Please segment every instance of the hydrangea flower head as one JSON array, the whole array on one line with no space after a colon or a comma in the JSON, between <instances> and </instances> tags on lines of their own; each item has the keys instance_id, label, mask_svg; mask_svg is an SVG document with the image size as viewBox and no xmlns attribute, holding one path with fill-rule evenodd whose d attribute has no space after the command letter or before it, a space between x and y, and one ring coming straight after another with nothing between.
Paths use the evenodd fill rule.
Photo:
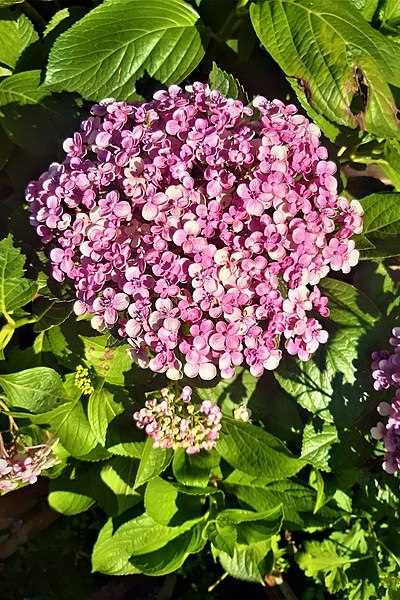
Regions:
<instances>
[{"instance_id":1,"label":"hydrangea flower head","mask_svg":"<svg viewBox=\"0 0 400 600\"><path fill-rule=\"evenodd\" d=\"M385 449L385 456L383 464L384 470L390 474L394 474L400 471L400 327L397 327L392 330L392 336L389 341L394 348L392 353L385 351L373 353L371 366L375 389L379 391L391 388L395 388L395 395L391 403L385 402L381 402L378 406L378 412L381 416L386 418L385 423L381 421L371 429L371 434L374 439L383 441Z\"/></svg>"},{"instance_id":2,"label":"hydrangea flower head","mask_svg":"<svg viewBox=\"0 0 400 600\"><path fill-rule=\"evenodd\" d=\"M57 440L49 437L41 444L34 446L25 446L22 442L17 439L11 444L6 446L0 435L0 493L5 493L28 484L34 484L39 476L42 472L58 463L58 459L54 455L53 450Z\"/></svg>"},{"instance_id":3,"label":"hydrangea flower head","mask_svg":"<svg viewBox=\"0 0 400 600\"><path fill-rule=\"evenodd\" d=\"M207 380L232 377L239 365L247 366L255 377L278 366L283 350L306 361L329 336L315 315L328 316L327 299L321 295L317 283L332 270L347 273L359 260L351 236L362 229L362 211L359 204L337 196L336 168L320 141L320 130L291 105L257 96L250 107L223 96L200 82L182 89L175 85L154 94L153 100L139 104L106 100L93 106L90 117L82 123L81 129L63 143L66 156L62 164L54 163L38 180L29 184L26 195L31 208L32 222L43 241L48 245L54 279L72 282L76 293L75 313L92 315L92 326L100 331L110 329L130 343L133 357L140 364L173 379L198 377Z\"/></svg>"},{"instance_id":4,"label":"hydrangea flower head","mask_svg":"<svg viewBox=\"0 0 400 600\"><path fill-rule=\"evenodd\" d=\"M203 450L210 450L214 447L219 436L220 424L222 414L219 407L207 399L197 405L192 402L192 390L189 386L185 386L179 396L167 389L161 390L161 402L156 399L147 400L144 408L134 414L134 419L138 427L145 430L146 434L154 439L154 447L178 449L183 448L189 454L195 454Z\"/></svg>"}]
</instances>

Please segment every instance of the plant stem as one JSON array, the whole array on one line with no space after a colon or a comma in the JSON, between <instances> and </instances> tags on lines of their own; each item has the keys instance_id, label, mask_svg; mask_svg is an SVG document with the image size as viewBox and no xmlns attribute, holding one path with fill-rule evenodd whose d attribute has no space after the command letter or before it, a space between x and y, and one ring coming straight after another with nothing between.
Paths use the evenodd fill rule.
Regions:
<instances>
[{"instance_id":1,"label":"plant stem","mask_svg":"<svg viewBox=\"0 0 400 600\"><path fill-rule=\"evenodd\" d=\"M46 25L46 21L45 20L35 8L26 0L22 3L22 8L25 13L35 24L39 26L40 29L44 29Z\"/></svg>"},{"instance_id":2,"label":"plant stem","mask_svg":"<svg viewBox=\"0 0 400 600\"><path fill-rule=\"evenodd\" d=\"M226 571L216 582L208 587L208 592L211 593L228 575L228 573Z\"/></svg>"}]
</instances>

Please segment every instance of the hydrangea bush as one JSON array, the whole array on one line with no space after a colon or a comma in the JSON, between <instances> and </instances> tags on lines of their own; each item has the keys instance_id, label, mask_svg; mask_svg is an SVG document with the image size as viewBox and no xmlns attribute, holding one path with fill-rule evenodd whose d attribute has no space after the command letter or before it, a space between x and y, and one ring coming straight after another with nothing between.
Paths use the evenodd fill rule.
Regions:
<instances>
[{"instance_id":1,"label":"hydrangea bush","mask_svg":"<svg viewBox=\"0 0 400 600\"><path fill-rule=\"evenodd\" d=\"M0 248L0 494L12 493L47 478L50 509L68 516L86 512L97 532L90 568L107 575L193 573L193 554L215 562L221 575L278 588L278 593L307 598L331 597L349 600L396 600L399 593L400 352L398 260L400 253L400 151L398 109L399 16L394 2L247 0L209 6L207 0L113 0L57 10L54 3L0 2L0 187L3 197ZM392 350L377 351L389 339Z\"/></svg>"}]
</instances>

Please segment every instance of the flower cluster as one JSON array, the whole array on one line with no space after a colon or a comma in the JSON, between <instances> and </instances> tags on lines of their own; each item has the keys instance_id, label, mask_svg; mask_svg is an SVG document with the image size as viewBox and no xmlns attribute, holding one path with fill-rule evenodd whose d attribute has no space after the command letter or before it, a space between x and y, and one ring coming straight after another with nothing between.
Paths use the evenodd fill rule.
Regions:
<instances>
[{"instance_id":1,"label":"flower cluster","mask_svg":"<svg viewBox=\"0 0 400 600\"><path fill-rule=\"evenodd\" d=\"M41 472L53 466L58 463L58 459L54 456L53 451L56 440L49 438L41 444L28 447L23 444L21 440L16 440L7 447L0 436L0 491L5 493L28 484L34 484Z\"/></svg>"},{"instance_id":2,"label":"flower cluster","mask_svg":"<svg viewBox=\"0 0 400 600\"><path fill-rule=\"evenodd\" d=\"M383 463L383 467L385 471L391 474L397 473L400 469L400 327L395 327L392 332L392 336L389 341L394 348L393 352L384 351L374 352L372 356L372 372L375 389L379 391L388 389L393 386L396 390L392 403L382 402L378 405L378 411L380 415L387 418L385 423L380 421L376 426L371 429L371 433L374 438L378 440L383 440L385 449L385 458Z\"/></svg>"},{"instance_id":3,"label":"flower cluster","mask_svg":"<svg viewBox=\"0 0 400 600\"><path fill-rule=\"evenodd\" d=\"M204 84L196 83L183 89L175 85L154 94L154 100L139 104L105 100L93 106L90 117L82 123L81 130L63 143L66 157L62 164L54 163L38 180L29 184L26 194L32 213L31 220L42 240L49 245L54 279L73 282L77 299L73 308L78 315L91 314L93 327L100 331L111 329L129 342L136 362L172 379L200 376L204 380L233 377L237 366L246 364L255 377L278 366L284 345L288 353L306 361L329 336L316 317L328 315L327 298L322 296L317 283L332 270L348 273L359 259L351 235L362 230L362 211L359 203L337 196L336 167L321 144L319 128L297 112L295 106L257 96L250 107L237 100L228 99Z\"/></svg>"},{"instance_id":4,"label":"flower cluster","mask_svg":"<svg viewBox=\"0 0 400 600\"><path fill-rule=\"evenodd\" d=\"M184 448L188 454L194 454L204 450L211 450L215 445L219 435L220 426L222 415L218 406L207 399L198 405L192 403L192 390L189 386L185 386L180 395L176 396L174 392L167 389L161 390L161 402L156 399L147 400L144 408L134 414L134 419L138 427L145 430L146 434L152 437L154 441L154 447L167 448Z\"/></svg>"},{"instance_id":5,"label":"flower cluster","mask_svg":"<svg viewBox=\"0 0 400 600\"><path fill-rule=\"evenodd\" d=\"M234 409L233 414L234 419L240 421L246 422L250 422L251 418L251 410L247 408L247 406L243 404L240 405Z\"/></svg>"},{"instance_id":6,"label":"flower cluster","mask_svg":"<svg viewBox=\"0 0 400 600\"><path fill-rule=\"evenodd\" d=\"M94 392L94 388L91 382L90 373L89 375L89 370L82 365L78 365L76 369L74 381L76 387L85 395L89 395Z\"/></svg>"}]
</instances>

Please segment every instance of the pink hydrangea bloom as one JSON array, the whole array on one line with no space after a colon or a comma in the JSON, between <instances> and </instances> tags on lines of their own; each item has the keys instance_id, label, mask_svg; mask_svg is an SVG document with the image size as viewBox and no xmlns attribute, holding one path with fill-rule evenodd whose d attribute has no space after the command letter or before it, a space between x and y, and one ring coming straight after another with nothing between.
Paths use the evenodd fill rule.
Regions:
<instances>
[{"instance_id":1,"label":"pink hydrangea bloom","mask_svg":"<svg viewBox=\"0 0 400 600\"><path fill-rule=\"evenodd\" d=\"M336 168L320 141L320 131L291 105L257 96L250 107L210 89L207 85L196 83L184 89L174 86L156 93L152 101L138 104L106 100L92 107L92 114L63 146L67 156L62 164L54 163L37 181L29 183L26 196L31 208L32 222L44 242L49 245L54 279L73 282L76 296L75 313L92 315L92 326L99 330L110 329L127 340L138 363L173 379L198 376L207 381L218 375L231 378L239 365L247 365L255 376L278 366L283 350L306 361L328 337L315 315L328 316L327 298L322 297L317 283L332 270L347 273L359 258L350 235L362 231L362 211L359 204L337 196Z\"/></svg>"},{"instance_id":2,"label":"pink hydrangea bloom","mask_svg":"<svg viewBox=\"0 0 400 600\"><path fill-rule=\"evenodd\" d=\"M214 447L219 436L220 426L222 415L220 408L208 399L197 405L192 403L192 389L186 385L178 396L166 389L161 390L161 401L157 403L157 399L147 400L144 407L133 414L136 425L154 440L154 447L167 448L183 448L189 454L195 454L203 450L210 450Z\"/></svg>"},{"instance_id":3,"label":"pink hydrangea bloom","mask_svg":"<svg viewBox=\"0 0 400 600\"><path fill-rule=\"evenodd\" d=\"M394 348L392 353L386 351L374 352L372 356L373 361L371 366L375 389L379 391L388 389L392 387L395 388L395 395L391 403L385 402L381 402L378 406L378 411L381 416L386 417L385 423L381 421L371 429L371 434L374 439L383 441L385 449L385 456L383 464L384 470L390 474L394 474L400 471L400 328L397 327L392 330L392 336L389 341Z\"/></svg>"},{"instance_id":4,"label":"pink hydrangea bloom","mask_svg":"<svg viewBox=\"0 0 400 600\"><path fill-rule=\"evenodd\" d=\"M19 439L7 446L3 442L2 436L0 434L0 493L5 493L28 484L34 484L39 476L42 472L58 463L58 459L54 456L53 451L56 440L49 438L43 443L35 446L27 447Z\"/></svg>"}]
</instances>

